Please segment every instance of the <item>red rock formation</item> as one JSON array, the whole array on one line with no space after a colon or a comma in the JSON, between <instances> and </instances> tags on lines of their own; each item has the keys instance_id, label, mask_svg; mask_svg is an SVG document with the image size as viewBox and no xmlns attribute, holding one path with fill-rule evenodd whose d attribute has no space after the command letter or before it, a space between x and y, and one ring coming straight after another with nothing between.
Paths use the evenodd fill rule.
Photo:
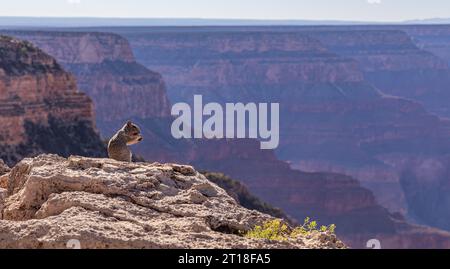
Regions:
<instances>
[{"instance_id":1,"label":"red rock formation","mask_svg":"<svg viewBox=\"0 0 450 269\"><path fill-rule=\"evenodd\" d=\"M315 40L303 35L276 33L252 33L190 32L156 33L130 36L133 48L139 60L151 69L164 74L168 85L168 93L172 100L184 100L192 97L192 91L202 92L206 88L210 89L214 88L217 96L223 98L229 97L220 92L223 88L232 87L241 89L238 97L256 97L249 86L271 87L301 82L319 83L340 81L353 82L363 80L362 73L356 69L356 63L343 58L339 58L327 51L325 47Z\"/></svg>"},{"instance_id":2,"label":"red rock formation","mask_svg":"<svg viewBox=\"0 0 450 269\"><path fill-rule=\"evenodd\" d=\"M69 71L76 77L79 89L87 94L93 99L95 106L97 125L103 137L107 139L123 126L125 121L132 119L138 123L143 130L144 141L141 145L145 157L149 159L156 159L160 161L183 161L172 149L180 143L171 143L170 128L164 130L161 126L169 126L171 120L170 111L170 104L166 95L165 84L160 74L151 71L136 62L127 40L117 35L105 33L59 32L24 31L7 31L8 34L30 41L54 57Z\"/></svg>"},{"instance_id":3,"label":"red rock formation","mask_svg":"<svg viewBox=\"0 0 450 269\"><path fill-rule=\"evenodd\" d=\"M114 34L65 32L7 32L16 37L30 41L54 57L66 68L76 76L79 88L93 99L96 109L96 115L100 125L104 122L119 121L133 117L146 118L155 118L166 117L170 115L170 108L165 92L165 86L161 76L136 63L135 59L126 39Z\"/></svg>"},{"instance_id":4,"label":"red rock formation","mask_svg":"<svg viewBox=\"0 0 450 269\"><path fill-rule=\"evenodd\" d=\"M411 160L403 165L404 172L401 175L400 181L404 190L408 204L410 214L424 223L441 229L450 230L450 216L449 212L450 204L450 158L447 156L440 159L430 158L423 156L417 156L415 159Z\"/></svg>"},{"instance_id":5,"label":"red rock formation","mask_svg":"<svg viewBox=\"0 0 450 269\"><path fill-rule=\"evenodd\" d=\"M93 108L91 100L85 94L78 92L74 78L60 67L54 59L29 43L6 37L0 36L0 123L2 127L0 131L0 146L2 152L0 157L10 164L14 163L26 156L44 152L52 152L64 155L75 153L99 156L103 155L103 147L95 130Z\"/></svg>"},{"instance_id":6,"label":"red rock formation","mask_svg":"<svg viewBox=\"0 0 450 269\"><path fill-rule=\"evenodd\" d=\"M345 35L352 31L366 37L369 36L376 37L378 32L378 38L372 39L373 43L368 43L354 35L353 38L353 45L361 45L361 42L365 42L367 48L371 47L373 49L378 48L379 55L383 54L389 50L394 53L394 56L401 56L399 49L409 48L409 56L417 57L420 53L423 57L429 52L450 64L450 46L448 42L450 31L450 25L365 25L367 26L325 27L316 27L312 28L306 27L300 27L295 29L301 31L307 30L311 32L323 31L330 32L337 34L342 31ZM428 53L428 61L440 61ZM402 69L413 68L417 68L417 66L409 66L403 65ZM348 43L345 41L341 48L347 47ZM412 47L411 41L416 45ZM382 33L386 34L383 36L379 35ZM349 41L345 37L344 40ZM430 67L425 65L425 68ZM334 40L332 43L336 43ZM385 44L385 46L379 46ZM376 46L372 45L379 44Z\"/></svg>"},{"instance_id":7,"label":"red rock formation","mask_svg":"<svg viewBox=\"0 0 450 269\"><path fill-rule=\"evenodd\" d=\"M450 116L447 103L450 98L448 87L450 83L450 70L448 66L448 59L442 59L425 50L421 49L414 44L412 39L405 31L392 29L372 29L366 30L358 28L354 29L350 27L345 29L336 28L313 30L307 31L310 35L320 40L330 50L340 55L351 58L357 61L367 80L385 93L408 98L418 101L423 104L428 111L437 113L442 116ZM424 48L423 44L419 43L419 47ZM437 27L436 32L442 32Z\"/></svg>"},{"instance_id":8,"label":"red rock formation","mask_svg":"<svg viewBox=\"0 0 450 269\"><path fill-rule=\"evenodd\" d=\"M419 26L406 26L399 28L412 37L413 41L417 44L418 47L426 51L428 51L441 58L445 60L450 64L450 45L448 41L450 37L450 26L446 25L423 25Z\"/></svg>"},{"instance_id":9,"label":"red rock formation","mask_svg":"<svg viewBox=\"0 0 450 269\"><path fill-rule=\"evenodd\" d=\"M329 171L343 173L355 176L374 191L380 202L391 210L406 213L407 209L393 159L401 160L415 154L440 154L440 150L429 144L446 149L450 147L446 139L450 131L449 124L427 113L420 104L385 95L364 80L365 71L392 65L381 60L365 67L363 63L334 54L338 50L331 45L332 52L327 47L327 40L333 41L337 48L346 49L358 56L358 47L375 53L378 47L392 50L398 47L409 53L406 58L399 52L395 59L374 55L372 59L383 59L393 62L393 67L402 68L402 59L409 59L405 66L425 62L424 67L446 70L445 64L426 52L420 52L406 35L398 31L390 31L369 33L359 32L353 35L344 31L308 30L303 29L253 28L249 30L244 28L162 29L157 28L135 33L131 30L120 32L128 37L138 59L150 68L164 74L167 79L169 97L174 101L190 101L194 93L203 94L204 100L220 102L279 102L281 107L281 145L277 152L277 156L292 163L293 167L308 171ZM360 53L362 58L368 54ZM342 48L338 46L342 39Z\"/></svg>"},{"instance_id":10,"label":"red rock formation","mask_svg":"<svg viewBox=\"0 0 450 269\"><path fill-rule=\"evenodd\" d=\"M135 62L133 54L126 40L117 35L98 33L87 33L59 32L53 33L37 31L38 32L8 32L11 34L29 38L39 45L40 49L44 51L51 52L52 56L57 59L59 63L82 64L90 63L93 64L99 64L106 61L114 61L118 60L126 62Z\"/></svg>"},{"instance_id":11,"label":"red rock formation","mask_svg":"<svg viewBox=\"0 0 450 269\"><path fill-rule=\"evenodd\" d=\"M301 33L250 33L170 32L130 35L130 39L139 59L168 78L169 93L174 101L188 101L194 93L202 93L207 101L239 101L243 102L276 101L282 104L282 145L278 154L301 169L336 171L359 176L365 185L376 191L377 200L390 209L406 212L406 206L396 169L396 161L406 159L415 154L435 154L434 144L446 148L449 144L441 143L448 133L448 124L427 113L419 104L397 98L385 96L364 81L364 74L356 61L340 57L330 52L318 40ZM200 169L223 172L241 180L254 192L265 200L284 209L291 215L301 220L304 216L318 217L322 223L337 223L343 235L347 235L352 246L363 247L365 241L376 235L387 239L389 247L398 247L419 245L426 241L410 242L409 235L413 234L416 239L426 235L423 229L414 228L379 205L370 191L360 186L356 180L346 176L326 173L312 174L291 170L288 164L277 160L273 152L259 151L257 141L175 141L169 136L169 124L151 113L143 113L148 116L139 122L152 142L142 144L135 150L150 160L180 160L193 163ZM69 64L76 74L89 85L96 85L96 79L86 79L82 68L98 68L101 64L89 63L87 67ZM436 232L429 246L443 247L447 235ZM110 133L119 127L110 122L102 128ZM114 88L100 86L106 93ZM137 115L141 111L130 109ZM122 102L113 97L112 101ZM141 97L137 95L129 100Z\"/></svg>"},{"instance_id":12,"label":"red rock formation","mask_svg":"<svg viewBox=\"0 0 450 269\"><path fill-rule=\"evenodd\" d=\"M428 227L409 224L400 214L392 214L386 209L379 205L371 191L361 186L357 180L341 174L327 173L306 173L291 169L287 163L277 160L272 151L260 151L258 141L248 141L237 140L225 142L212 141L195 150L199 158L192 163L199 169L207 169L215 171L224 171L233 177L245 183L251 192L272 205L281 208L289 215L301 222L305 217L311 217L323 224L336 224L339 237L343 239L345 243L354 248L365 248L368 241L372 239L377 239L381 242L382 248L450 248L450 233Z\"/></svg>"}]
</instances>

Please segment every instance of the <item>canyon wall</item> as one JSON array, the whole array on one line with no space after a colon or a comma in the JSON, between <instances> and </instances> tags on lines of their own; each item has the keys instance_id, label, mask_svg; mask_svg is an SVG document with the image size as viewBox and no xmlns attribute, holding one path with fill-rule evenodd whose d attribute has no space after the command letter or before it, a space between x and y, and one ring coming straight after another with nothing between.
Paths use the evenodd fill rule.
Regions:
<instances>
[{"instance_id":1,"label":"canyon wall","mask_svg":"<svg viewBox=\"0 0 450 269\"><path fill-rule=\"evenodd\" d=\"M117 35L112 34L94 33L41 32L18 31L7 33L31 42L57 59L59 63L76 76L80 90L86 93L95 101L97 121L111 121L122 120L132 117L151 118L166 117L171 114L169 104L165 94L165 85L160 74L151 71L136 62L127 40Z\"/></svg>"},{"instance_id":2,"label":"canyon wall","mask_svg":"<svg viewBox=\"0 0 450 269\"><path fill-rule=\"evenodd\" d=\"M448 100L450 100L450 92L447 87L450 83L450 70L448 66L448 59L437 57L432 51L436 51L433 47L431 52L424 49L424 45L414 43L412 37L405 32L400 30L368 29L336 29L332 28L319 30L313 29L306 32L319 40L331 51L345 57L351 58L358 62L366 80L387 94L403 97L418 101L430 112L446 117L450 116L450 112L448 108Z\"/></svg>"},{"instance_id":3,"label":"canyon wall","mask_svg":"<svg viewBox=\"0 0 450 269\"><path fill-rule=\"evenodd\" d=\"M407 26L400 28L412 37L413 41L422 49L430 52L442 59L446 60L449 65L450 63L450 25L435 25L431 26L424 25L420 26Z\"/></svg>"},{"instance_id":4,"label":"canyon wall","mask_svg":"<svg viewBox=\"0 0 450 269\"><path fill-rule=\"evenodd\" d=\"M199 169L208 169L212 171L224 171L229 175L245 184L251 192L273 206L280 208L298 222L302 222L307 216L316 220L321 224L337 224L336 234L349 246L353 248L366 248L367 242L371 239L378 239L381 243L383 248L403 249L414 248L450 248L450 233L441 230L412 224L400 214L393 214L378 203L376 198L370 190L364 187L355 178L335 173L308 173L294 170L285 162L278 160L273 151L260 151L258 142L253 140L236 140L238 141L221 142L219 147L215 141L206 142L201 148L196 148L196 153L204 158L195 160L192 164Z\"/></svg>"},{"instance_id":5,"label":"canyon wall","mask_svg":"<svg viewBox=\"0 0 450 269\"><path fill-rule=\"evenodd\" d=\"M386 93L406 97L419 102L425 106L428 111L433 112L437 115L448 118L449 114L448 105L450 98L450 72L448 66L450 59L450 47L449 43L450 27L445 25L425 26L381 26L359 27L327 27L320 29L308 29L308 33L317 38L332 51L339 54L357 60L364 72L366 79ZM444 229L449 230L448 216L449 202L450 197L446 191L448 183L448 149L435 143L433 151L441 154L415 154L408 159L393 156L384 160L390 163L394 163L398 168L402 190L406 198L410 217L421 223Z\"/></svg>"},{"instance_id":6,"label":"canyon wall","mask_svg":"<svg viewBox=\"0 0 450 269\"><path fill-rule=\"evenodd\" d=\"M77 90L77 86L74 77L65 71L54 59L37 48L30 43L0 35L0 123L2 127L0 131L0 158L9 164L13 164L25 157L45 152L57 153L64 156L71 154L79 154L91 156L105 156L104 147L95 128L93 106L90 98Z\"/></svg>"},{"instance_id":7,"label":"canyon wall","mask_svg":"<svg viewBox=\"0 0 450 269\"><path fill-rule=\"evenodd\" d=\"M279 102L281 107L281 144L276 155L300 170L313 172L324 171L352 175L373 192L377 201L391 212L399 212L407 217L409 221L446 229L444 214L438 213L448 209L446 201L438 205L431 199L438 189L427 191L425 175L434 173L434 167L426 167L421 177L407 177L415 171L409 170L417 158L437 162L449 153L449 122L429 112L446 117L448 97L449 73L446 61L417 45L417 39L401 29L370 29L346 27L305 27L263 27L259 28L206 27L185 29L169 28L157 28L117 30L129 39L137 58L148 67L164 74L167 79L169 97L174 101L190 101L194 93L202 94L205 100L219 102ZM272 192L259 192L254 184L250 189L265 199L284 209L289 208L290 202L276 204L283 199ZM250 175L244 175L237 163L235 172L232 168L218 167L249 184ZM378 235L386 240L405 246L412 246L391 234L390 238ZM424 247L429 241L441 241L425 237L416 243ZM271 187L282 192L285 182L280 180L277 186ZM372 212L366 219L382 219ZM440 199L447 199L443 192L439 192ZM351 194L352 201L358 201L357 195ZM295 188L295 192L300 193L302 188ZM322 208L314 213L327 211ZM353 227L348 223L343 227Z\"/></svg>"},{"instance_id":8,"label":"canyon wall","mask_svg":"<svg viewBox=\"0 0 450 269\"><path fill-rule=\"evenodd\" d=\"M185 161L183 154L175 154L173 148L184 146L171 139L170 128L166 128L171 123L170 104L166 95L165 83L160 74L149 70L136 61L127 40L116 34L103 33L44 31L5 31L5 33L31 42L56 58L60 64L76 77L78 88L92 98L95 105L95 112L97 125L103 138L108 139L129 120L133 120L141 126L144 140L137 153L149 159L157 159L161 161Z\"/></svg>"},{"instance_id":9,"label":"canyon wall","mask_svg":"<svg viewBox=\"0 0 450 269\"><path fill-rule=\"evenodd\" d=\"M166 79L168 94L172 101L190 102L194 93L203 94L204 102L279 102L281 107L281 147L275 152L259 150L259 143L253 140L217 141L189 141L173 139L170 134L170 121L166 117L168 109L161 100L166 98L153 83L147 84L143 94L127 94L142 86L132 80L113 98L115 87L104 86L124 73L124 80L139 73L132 67L138 64L130 60L128 49L119 49L124 60L105 57L101 62L65 63L66 67L72 70L87 93L95 95L94 89L102 93L93 101L100 104L105 99L106 103L129 108L126 113L140 124L143 130L145 142L133 150L150 160L190 162L199 169L222 172L244 182L252 192L301 221L305 216L318 217L321 223L338 223L338 233L346 238L349 245L360 248L371 238L382 238L386 247L398 248L418 247L428 243L428 247L446 247L446 236L444 232L410 224L399 214L393 214L388 211L408 214L408 201L399 178L399 172L414 155L426 155L432 158L445 153L450 146L446 139L450 128L448 122L430 114L418 103L385 94L366 81L366 73L357 60L341 56L330 50L320 39L301 32L288 33L251 31L212 31L207 29L154 31L152 29L126 32L122 28L121 33L129 39L139 62L161 74ZM50 40L42 37L74 36L77 41L82 36L109 36L97 33L16 32L15 34L47 47ZM121 121L110 106L98 105L105 115L96 116L104 134L113 134ZM161 105L156 111L142 111L142 102ZM292 170L286 160L294 167L308 172L325 171L342 173L308 173ZM105 39L124 44L117 35ZM57 51L58 43L52 43L48 51ZM110 63L119 61L120 67L112 68ZM352 175L362 182L363 187L355 179L340 174ZM151 78L153 71L144 71L140 65L140 69ZM97 81L103 81L104 85L98 86ZM99 51L115 51L110 48ZM105 70L103 64L111 67ZM127 104L121 103L128 98ZM68 57L74 59L85 57Z\"/></svg>"},{"instance_id":10,"label":"canyon wall","mask_svg":"<svg viewBox=\"0 0 450 269\"><path fill-rule=\"evenodd\" d=\"M440 155L450 148L446 138L449 133L449 123L427 112L421 104L387 94L374 87L367 74L370 69L388 66L390 61L405 69L425 61L424 68L446 71L446 65L436 57L426 52L418 50L408 37L400 31L371 33L357 32L353 35L344 31L326 32L325 30L262 28L204 28L148 28L137 31L120 29L120 33L129 39L137 58L146 66L163 74L167 81L169 98L174 101L191 101L194 94L202 94L205 101L226 102L279 102L281 109L281 143L276 156L290 162L296 168L307 171L327 171L343 173L355 176L366 186L374 191L378 200L392 211L407 212L407 206L399 181L398 166L414 155ZM371 65L366 61L339 54L337 49L329 44L332 40L350 51L360 48L353 54L367 56L360 49L371 49L371 53L387 48L391 50L396 47L410 53L403 56L390 57L388 53L372 57L380 62ZM418 57L411 57L418 52ZM410 61L402 63L401 59Z\"/></svg>"}]
</instances>

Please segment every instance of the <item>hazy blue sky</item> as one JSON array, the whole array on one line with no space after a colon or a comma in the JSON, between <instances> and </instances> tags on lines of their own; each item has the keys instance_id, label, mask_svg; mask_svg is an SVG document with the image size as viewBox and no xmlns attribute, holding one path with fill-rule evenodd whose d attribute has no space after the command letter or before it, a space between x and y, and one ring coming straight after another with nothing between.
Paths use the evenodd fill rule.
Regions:
<instances>
[{"instance_id":1,"label":"hazy blue sky","mask_svg":"<svg viewBox=\"0 0 450 269\"><path fill-rule=\"evenodd\" d=\"M450 0L0 0L0 16L28 16L77 17L81 16L96 17L129 17L152 18L231 18L254 19L270 19L347 20L370 21L394 21L429 18L450 18Z\"/></svg>"}]
</instances>

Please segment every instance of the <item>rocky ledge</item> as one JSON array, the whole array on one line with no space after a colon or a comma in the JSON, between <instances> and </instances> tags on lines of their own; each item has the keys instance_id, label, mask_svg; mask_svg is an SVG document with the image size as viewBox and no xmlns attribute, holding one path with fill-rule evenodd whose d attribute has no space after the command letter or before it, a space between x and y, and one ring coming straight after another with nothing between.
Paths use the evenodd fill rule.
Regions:
<instances>
[{"instance_id":1,"label":"rocky ledge","mask_svg":"<svg viewBox=\"0 0 450 269\"><path fill-rule=\"evenodd\" d=\"M67 159L54 155L42 155L35 158L24 159L6 174L0 177L0 248L65 248L73 242L79 242L81 248L342 248L346 247L332 234L315 232L309 235L281 242L246 238L240 234L272 219L270 216L243 208L223 190L189 166L153 163L124 163L106 159L98 159L73 156Z\"/></svg>"}]
</instances>

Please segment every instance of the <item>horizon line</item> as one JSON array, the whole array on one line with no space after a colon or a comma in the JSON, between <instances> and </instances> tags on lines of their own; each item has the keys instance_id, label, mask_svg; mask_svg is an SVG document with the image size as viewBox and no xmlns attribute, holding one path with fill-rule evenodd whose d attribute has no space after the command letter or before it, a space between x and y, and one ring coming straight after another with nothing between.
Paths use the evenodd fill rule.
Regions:
<instances>
[{"instance_id":1,"label":"horizon line","mask_svg":"<svg viewBox=\"0 0 450 269\"><path fill-rule=\"evenodd\" d=\"M212 18L190 17L116 17L83 16L0 16L0 26L6 29L25 28L78 28L101 27L241 27L289 27L312 26L332 26L393 25L450 25L450 18L436 18L418 19L399 21L359 21L332 19L264 19L242 18Z\"/></svg>"},{"instance_id":2,"label":"horizon line","mask_svg":"<svg viewBox=\"0 0 450 269\"><path fill-rule=\"evenodd\" d=\"M84 18L93 19L107 19L130 20L218 20L241 21L273 21L277 22L300 21L308 21L312 22L317 21L348 22L357 23L397 23L413 21L445 20L450 20L450 18L438 17L423 18L400 20L352 20L328 18L307 19L295 18L270 18L266 19L262 18L237 18L203 17L132 17L110 16L47 16L49 15L40 16L12 15L0 15L0 19L3 18L8 18L15 19L19 18L52 19L86 19Z\"/></svg>"}]
</instances>

